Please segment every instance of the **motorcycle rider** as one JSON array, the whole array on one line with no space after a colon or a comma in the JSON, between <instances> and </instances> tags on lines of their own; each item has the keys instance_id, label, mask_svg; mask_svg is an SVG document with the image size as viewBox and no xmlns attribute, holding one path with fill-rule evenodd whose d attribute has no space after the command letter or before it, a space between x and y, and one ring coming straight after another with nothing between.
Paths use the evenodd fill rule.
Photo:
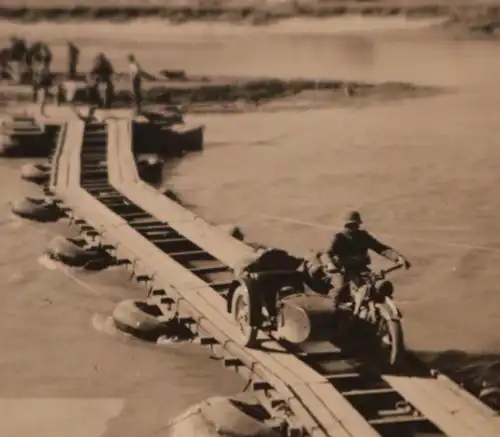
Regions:
<instances>
[{"instance_id":1,"label":"motorcycle rider","mask_svg":"<svg viewBox=\"0 0 500 437\"><path fill-rule=\"evenodd\" d=\"M340 283L334 290L334 302L336 307L348 297L349 289L348 285L351 280L356 281L361 272L368 270L371 262L369 249L388 259L402 265L408 270L411 266L410 262L402 255L392 248L382 243L365 230L361 229L362 221L359 211L351 211L345 217L343 230L335 234L329 249L325 254L326 268L330 273L336 273Z\"/></svg>"}]
</instances>

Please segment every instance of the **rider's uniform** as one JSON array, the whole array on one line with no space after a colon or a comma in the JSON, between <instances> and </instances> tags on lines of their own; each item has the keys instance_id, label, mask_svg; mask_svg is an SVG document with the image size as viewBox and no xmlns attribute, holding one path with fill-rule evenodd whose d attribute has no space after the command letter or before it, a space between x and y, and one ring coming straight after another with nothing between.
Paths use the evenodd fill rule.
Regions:
<instances>
[{"instance_id":1,"label":"rider's uniform","mask_svg":"<svg viewBox=\"0 0 500 437\"><path fill-rule=\"evenodd\" d=\"M78 59L80 54L80 50L79 49L74 43L70 42L68 44L68 75L70 79L74 79L76 78L77 70Z\"/></svg>"},{"instance_id":2,"label":"rider's uniform","mask_svg":"<svg viewBox=\"0 0 500 437\"><path fill-rule=\"evenodd\" d=\"M334 300L338 303L343 299L345 294L348 290L346 286L349 281L359 277L359 273L369 268L371 261L369 250L372 250L380 255L392 260L396 262L401 256L393 249L379 241L365 230L360 230L354 231L346 229L335 234L327 253L332 260L336 267L344 269L344 273L337 275L338 282L335 287Z\"/></svg>"}]
</instances>

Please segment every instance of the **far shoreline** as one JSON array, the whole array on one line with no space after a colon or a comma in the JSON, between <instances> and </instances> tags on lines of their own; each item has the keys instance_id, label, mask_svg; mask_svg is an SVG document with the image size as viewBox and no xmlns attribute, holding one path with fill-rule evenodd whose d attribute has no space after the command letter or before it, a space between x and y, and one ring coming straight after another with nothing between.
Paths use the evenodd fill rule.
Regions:
<instances>
[{"instance_id":1,"label":"far shoreline","mask_svg":"<svg viewBox=\"0 0 500 437\"><path fill-rule=\"evenodd\" d=\"M201 38L200 42L205 42L206 37L229 37L248 36L257 37L278 36L332 37L367 36L376 38L381 37L419 37L427 35L446 37L446 32L440 31L446 19L440 18L408 18L400 16L383 18L352 16L342 16L316 19L304 17L296 17L263 26L253 26L249 24L224 22L193 21L178 25L156 18L139 18L129 22L83 21L40 21L36 22L4 21L0 18L0 38L6 39L16 34L22 34L27 38L35 37L40 38L49 37L52 43L63 43L68 39L75 38L88 41L99 40L105 38L107 44L120 43L125 40L130 41L132 37L137 37L143 43L158 43L161 37L169 37L165 42L183 40L187 37Z\"/></svg>"}]
</instances>

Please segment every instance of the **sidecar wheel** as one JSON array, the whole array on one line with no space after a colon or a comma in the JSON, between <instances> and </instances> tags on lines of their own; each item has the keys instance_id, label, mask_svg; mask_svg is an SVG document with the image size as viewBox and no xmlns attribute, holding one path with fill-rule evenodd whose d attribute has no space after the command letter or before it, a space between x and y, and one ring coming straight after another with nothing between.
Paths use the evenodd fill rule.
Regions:
<instances>
[{"instance_id":1,"label":"sidecar wheel","mask_svg":"<svg viewBox=\"0 0 500 437\"><path fill-rule=\"evenodd\" d=\"M244 285L240 285L236 290L233 296L232 303L232 309L231 313L233 314L235 321L238 326L241 336L241 345L250 348L254 348L257 344L258 328L250 325L250 314L251 308L249 292Z\"/></svg>"}]
</instances>

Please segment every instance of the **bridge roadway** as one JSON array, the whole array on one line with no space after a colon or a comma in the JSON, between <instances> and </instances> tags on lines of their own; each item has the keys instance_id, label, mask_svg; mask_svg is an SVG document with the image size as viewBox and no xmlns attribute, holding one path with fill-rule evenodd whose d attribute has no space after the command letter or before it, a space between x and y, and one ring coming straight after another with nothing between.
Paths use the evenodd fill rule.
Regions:
<instances>
[{"instance_id":1,"label":"bridge roadway","mask_svg":"<svg viewBox=\"0 0 500 437\"><path fill-rule=\"evenodd\" d=\"M101 123L85 123L68 113L60 115L62 127L52 161L51 181L45 192L60 202L70 219L80 227L85 237L102 245L125 264L135 279L149 285L150 299L163 313L176 309L193 331L200 333L200 342L216 350L226 366L242 374L273 416L290 424L290 431L314 437L410 437L436 436L459 437L500 437L500 420L497 414L443 375L409 373L405 376L380 375L364 369L351 359L342 356L334 346L322 344L320 349L291 353L275 340L267 338L264 350L253 350L240 347L237 342L238 331L226 309L225 294L231 275L229 270L252 251L248 246L226 235L197 216L164 196L139 179L132 150L132 119L125 117L109 118Z\"/></svg>"}]
</instances>

